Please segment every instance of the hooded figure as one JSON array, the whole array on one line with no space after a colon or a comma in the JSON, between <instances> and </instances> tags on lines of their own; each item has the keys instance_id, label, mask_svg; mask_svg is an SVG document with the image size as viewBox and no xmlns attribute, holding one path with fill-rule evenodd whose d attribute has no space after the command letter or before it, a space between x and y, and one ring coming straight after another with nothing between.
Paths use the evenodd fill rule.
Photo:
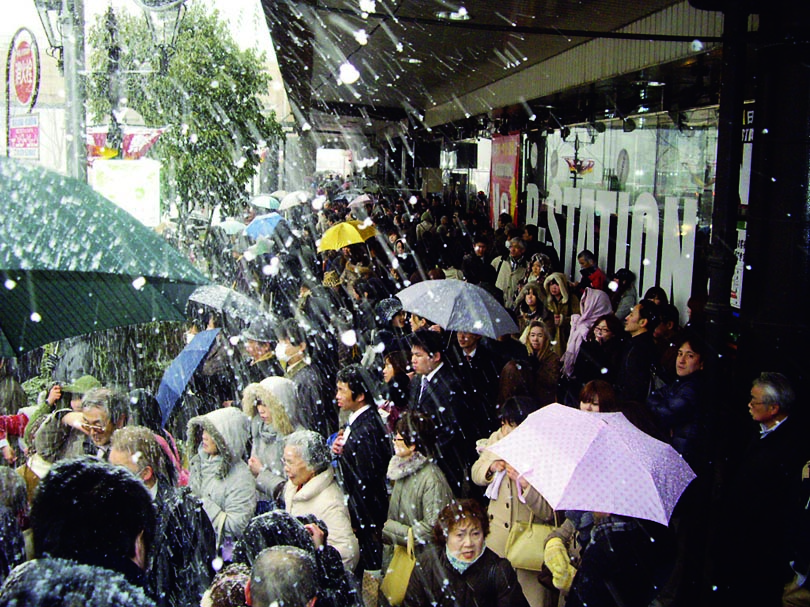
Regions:
<instances>
[{"instance_id":1,"label":"hooded figure","mask_svg":"<svg viewBox=\"0 0 810 607\"><path fill-rule=\"evenodd\" d=\"M203 506L217 533L217 543L220 547L226 537L235 540L241 536L256 507L256 483L245 460L246 444L249 438L250 426L249 418L236 408L227 407L190 419L188 426L188 439L191 454L189 488L203 500Z\"/></svg>"},{"instance_id":2,"label":"hooded figure","mask_svg":"<svg viewBox=\"0 0 810 607\"><path fill-rule=\"evenodd\" d=\"M123 575L104 568L76 563L71 560L55 558L40 558L23 564L15 569L0 590L0 605L11 607L72 607L78 605L85 607L154 607L154 602L148 598L142 589L128 582Z\"/></svg>"},{"instance_id":3,"label":"hooded figure","mask_svg":"<svg viewBox=\"0 0 810 607\"><path fill-rule=\"evenodd\" d=\"M587 337L590 330L598 318L613 311L609 296L605 292L587 287L580 302L581 314L573 314L571 318L571 329L566 350L562 358L564 374L569 377L573 374L575 362L579 353L580 347Z\"/></svg>"},{"instance_id":4,"label":"hooded figure","mask_svg":"<svg viewBox=\"0 0 810 607\"><path fill-rule=\"evenodd\" d=\"M579 298L569 290L569 282L565 275L559 272L555 272L546 277L543 285L547 294L546 303L547 317L544 319L548 324L552 334L553 349L558 356L562 356L566 348L571 324L571 316L580 312Z\"/></svg>"},{"instance_id":5,"label":"hooded figure","mask_svg":"<svg viewBox=\"0 0 810 607\"><path fill-rule=\"evenodd\" d=\"M296 385L290 379L279 377L268 377L261 382L248 385L244 391L242 399L242 410L250 419L250 432L252 440L252 450L248 464L256 482L257 496L258 502L269 502L267 509L271 509L280 498L286 478L282 462L284 443L284 437L294 431L291 413L297 409Z\"/></svg>"},{"instance_id":6,"label":"hooded figure","mask_svg":"<svg viewBox=\"0 0 810 607\"><path fill-rule=\"evenodd\" d=\"M339 552L333 547L326 544L320 549L316 548L311 536L301 520L282 510L274 510L253 518L247 526L244 536L235 546L233 555L234 563L245 563L252 567L256 558L263 550L275 546L292 546L304 550L312 555L316 562L318 582L318 605L325 607L348 607L362 604L361 600L347 577ZM316 523L322 530L327 526L317 519Z\"/></svg>"}]
</instances>

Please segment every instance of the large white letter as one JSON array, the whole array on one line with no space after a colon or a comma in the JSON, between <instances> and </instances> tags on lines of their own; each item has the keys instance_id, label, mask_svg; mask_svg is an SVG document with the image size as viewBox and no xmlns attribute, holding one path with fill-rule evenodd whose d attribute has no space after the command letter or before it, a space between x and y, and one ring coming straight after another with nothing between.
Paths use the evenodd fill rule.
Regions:
<instances>
[{"instance_id":1,"label":"large white letter","mask_svg":"<svg viewBox=\"0 0 810 607\"><path fill-rule=\"evenodd\" d=\"M598 257L599 265L604 271L608 271L609 265L608 255L609 249L609 241L611 216L616 212L617 200L617 194L614 192L600 190L596 192L596 212L599 216L599 251L594 251ZM619 266L613 269L618 269L625 266Z\"/></svg>"},{"instance_id":2,"label":"large white letter","mask_svg":"<svg viewBox=\"0 0 810 607\"><path fill-rule=\"evenodd\" d=\"M656 285L659 239L659 215L657 202L652 194L644 192L638 196L632 210L632 229L629 267L638 268L644 274L639 276L638 282L641 286L641 294L649 288Z\"/></svg>"},{"instance_id":3,"label":"large white letter","mask_svg":"<svg viewBox=\"0 0 810 607\"><path fill-rule=\"evenodd\" d=\"M562 250L562 240L558 224L556 219L555 212L562 212L562 206L561 202L562 198L562 192L559 186L555 184L551 186L548 198L546 199L548 231L550 232L553 247L560 254ZM548 233L546 238L548 241Z\"/></svg>"},{"instance_id":4,"label":"large white letter","mask_svg":"<svg viewBox=\"0 0 810 607\"><path fill-rule=\"evenodd\" d=\"M561 260L563 264L565 274L572 277L572 265L574 261L574 251L575 241L574 224L576 216L576 210L579 206L580 189L568 188L563 190L563 205L566 209L566 233L563 248L560 252Z\"/></svg>"},{"instance_id":5,"label":"large white letter","mask_svg":"<svg viewBox=\"0 0 810 607\"><path fill-rule=\"evenodd\" d=\"M630 200L629 193L625 192L620 192L617 197L617 217L616 244L614 268L617 269L628 267L628 250L629 246L628 233L628 229L630 210Z\"/></svg>"},{"instance_id":6,"label":"large white letter","mask_svg":"<svg viewBox=\"0 0 810 607\"><path fill-rule=\"evenodd\" d=\"M671 292L672 302L682 313L682 322L687 319L686 303L691 294L691 289L694 259L694 250L697 221L697 198L683 198L683 220L679 223L679 200L675 197L667 197L665 201L662 255L660 286L665 290Z\"/></svg>"},{"instance_id":7,"label":"large white letter","mask_svg":"<svg viewBox=\"0 0 810 607\"><path fill-rule=\"evenodd\" d=\"M595 208L594 191L590 189L582 189L580 197L580 207L579 224L576 253L585 249L595 252Z\"/></svg>"}]
</instances>

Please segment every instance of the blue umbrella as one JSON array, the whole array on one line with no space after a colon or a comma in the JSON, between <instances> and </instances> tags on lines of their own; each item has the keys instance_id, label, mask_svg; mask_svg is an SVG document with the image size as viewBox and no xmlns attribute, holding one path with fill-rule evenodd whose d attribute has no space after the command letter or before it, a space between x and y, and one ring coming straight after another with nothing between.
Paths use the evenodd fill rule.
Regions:
<instances>
[{"instance_id":1,"label":"blue umbrella","mask_svg":"<svg viewBox=\"0 0 810 607\"><path fill-rule=\"evenodd\" d=\"M245 229L245 234L255 240L261 237L270 237L274 232L280 222L284 221L283 217L278 213L272 212L267 214L256 216Z\"/></svg>"},{"instance_id":2,"label":"blue umbrella","mask_svg":"<svg viewBox=\"0 0 810 607\"><path fill-rule=\"evenodd\" d=\"M220 330L220 328L199 332L185 347L164 372L156 398L160 406L163 425L167 422L175 405L185 389L192 376L208 354Z\"/></svg>"}]
</instances>

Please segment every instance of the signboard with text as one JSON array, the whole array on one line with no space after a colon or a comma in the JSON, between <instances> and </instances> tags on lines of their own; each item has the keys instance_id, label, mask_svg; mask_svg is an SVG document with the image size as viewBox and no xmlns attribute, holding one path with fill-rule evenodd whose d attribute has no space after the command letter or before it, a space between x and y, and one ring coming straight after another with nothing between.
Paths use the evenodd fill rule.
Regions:
<instances>
[{"instance_id":1,"label":"signboard with text","mask_svg":"<svg viewBox=\"0 0 810 607\"><path fill-rule=\"evenodd\" d=\"M511 215L514 221L516 217L518 200L518 170L520 155L520 134L503 136L494 136L492 140L490 194L492 221L501 213L506 212Z\"/></svg>"},{"instance_id":2,"label":"signboard with text","mask_svg":"<svg viewBox=\"0 0 810 607\"><path fill-rule=\"evenodd\" d=\"M32 160L37 160L39 157L39 114L28 114L20 116L12 116L9 118L8 131L8 157Z\"/></svg>"}]
</instances>

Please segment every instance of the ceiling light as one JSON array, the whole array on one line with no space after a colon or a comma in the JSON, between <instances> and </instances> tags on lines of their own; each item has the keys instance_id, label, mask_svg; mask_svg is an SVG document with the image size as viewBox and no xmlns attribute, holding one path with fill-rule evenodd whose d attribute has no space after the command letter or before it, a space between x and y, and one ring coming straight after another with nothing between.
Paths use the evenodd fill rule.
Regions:
<instances>
[{"instance_id":1,"label":"ceiling light","mask_svg":"<svg viewBox=\"0 0 810 607\"><path fill-rule=\"evenodd\" d=\"M459 21L465 21L471 18L467 10L464 6L460 6L456 11L439 11L434 13L437 18L442 20Z\"/></svg>"}]
</instances>

